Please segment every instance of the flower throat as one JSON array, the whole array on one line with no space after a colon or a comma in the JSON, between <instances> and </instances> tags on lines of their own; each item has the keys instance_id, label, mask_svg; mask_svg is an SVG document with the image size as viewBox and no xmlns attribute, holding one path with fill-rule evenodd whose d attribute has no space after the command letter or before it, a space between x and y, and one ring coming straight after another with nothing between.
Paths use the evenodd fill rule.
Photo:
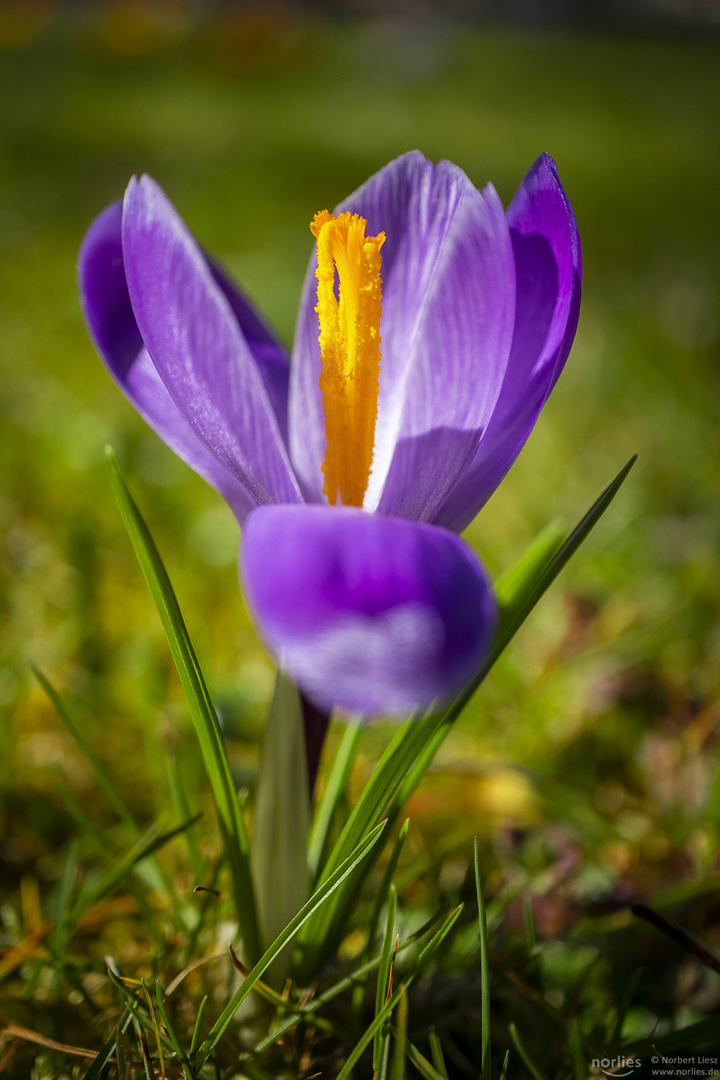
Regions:
<instances>
[{"instance_id":1,"label":"flower throat","mask_svg":"<svg viewBox=\"0 0 720 1080\"><path fill-rule=\"evenodd\" d=\"M378 403L380 363L380 323L382 311L380 250L385 240L384 232L374 237L365 237L366 219L346 211L337 217L324 210L315 215L310 227L317 241L317 313L319 317L322 370L319 381L322 396L326 437L326 452L323 465L324 491L331 506L339 499L344 506L362 506L372 464Z\"/></svg>"}]
</instances>

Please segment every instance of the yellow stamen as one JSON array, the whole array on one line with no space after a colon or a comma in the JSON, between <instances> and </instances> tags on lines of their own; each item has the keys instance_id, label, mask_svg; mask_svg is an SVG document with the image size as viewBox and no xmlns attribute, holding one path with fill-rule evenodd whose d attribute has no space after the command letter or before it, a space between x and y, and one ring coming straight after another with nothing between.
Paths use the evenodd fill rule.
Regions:
<instances>
[{"instance_id":1,"label":"yellow stamen","mask_svg":"<svg viewBox=\"0 0 720 1080\"><path fill-rule=\"evenodd\" d=\"M379 391L381 298L381 249L386 234L365 237L366 220L347 211L335 217L326 210L317 213L310 227L317 240L318 258L318 301L316 309L319 317L322 367L319 383L322 394L327 445L323 469L325 480L324 490L330 504L335 505L339 493L343 505L362 506L372 464ZM336 270L338 285L336 296Z\"/></svg>"}]
</instances>

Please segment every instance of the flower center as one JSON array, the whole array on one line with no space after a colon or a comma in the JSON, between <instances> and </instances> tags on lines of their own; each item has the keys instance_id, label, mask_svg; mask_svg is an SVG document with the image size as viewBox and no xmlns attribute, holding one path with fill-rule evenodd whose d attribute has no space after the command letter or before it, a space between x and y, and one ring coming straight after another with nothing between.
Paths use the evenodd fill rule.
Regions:
<instances>
[{"instance_id":1,"label":"flower center","mask_svg":"<svg viewBox=\"0 0 720 1080\"><path fill-rule=\"evenodd\" d=\"M379 391L380 352L380 322L382 311L380 250L385 240L384 232L374 237L365 237L366 220L347 211L336 218L326 210L315 215L310 227L317 240L317 289L322 369L319 382L322 395L326 436L326 451L323 468L325 478L324 491L331 505L336 505L338 494L343 505L362 506L372 464Z\"/></svg>"}]
</instances>

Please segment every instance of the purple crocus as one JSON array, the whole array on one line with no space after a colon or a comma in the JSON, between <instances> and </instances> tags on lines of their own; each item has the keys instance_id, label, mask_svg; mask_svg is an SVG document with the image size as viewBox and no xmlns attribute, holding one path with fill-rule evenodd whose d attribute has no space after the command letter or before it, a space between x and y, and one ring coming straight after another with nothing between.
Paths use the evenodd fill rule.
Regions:
<instances>
[{"instance_id":1,"label":"purple crocus","mask_svg":"<svg viewBox=\"0 0 720 1080\"><path fill-rule=\"evenodd\" d=\"M580 248L575 219L552 160L544 154L533 164L506 213L492 185L479 192L460 169L444 160L435 166L416 151L392 161L335 210L317 215L312 226L317 242L302 295L292 361L240 292L194 240L158 185L148 177L132 180L123 199L99 215L80 249L79 278L84 313L97 349L120 388L159 436L226 498L242 526L241 575L253 620L277 661L318 707L369 715L410 713L451 697L477 670L493 639L495 606L488 578L477 558L457 535L477 514L521 450L565 362L575 333L580 297Z\"/></svg>"}]
</instances>

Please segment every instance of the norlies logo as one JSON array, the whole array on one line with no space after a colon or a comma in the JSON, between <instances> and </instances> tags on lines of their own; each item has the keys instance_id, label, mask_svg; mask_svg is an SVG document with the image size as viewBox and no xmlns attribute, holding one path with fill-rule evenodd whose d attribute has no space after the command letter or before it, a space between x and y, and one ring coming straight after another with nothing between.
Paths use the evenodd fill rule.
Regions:
<instances>
[{"instance_id":1,"label":"norlies logo","mask_svg":"<svg viewBox=\"0 0 720 1080\"><path fill-rule=\"evenodd\" d=\"M606 1075L619 1078L631 1076L634 1069L641 1066L641 1060L636 1058L627 1058L623 1056L596 1058L592 1059L591 1064L593 1071L600 1071Z\"/></svg>"}]
</instances>

